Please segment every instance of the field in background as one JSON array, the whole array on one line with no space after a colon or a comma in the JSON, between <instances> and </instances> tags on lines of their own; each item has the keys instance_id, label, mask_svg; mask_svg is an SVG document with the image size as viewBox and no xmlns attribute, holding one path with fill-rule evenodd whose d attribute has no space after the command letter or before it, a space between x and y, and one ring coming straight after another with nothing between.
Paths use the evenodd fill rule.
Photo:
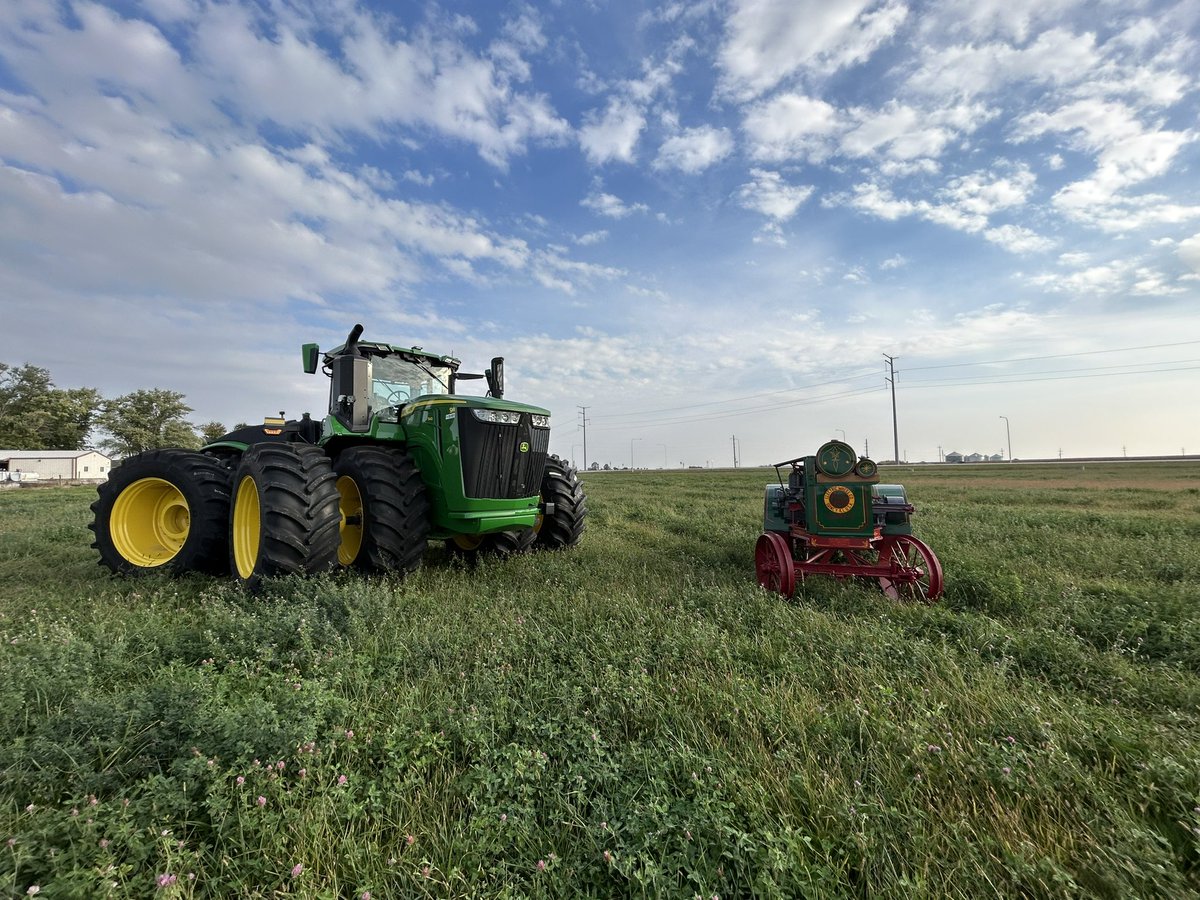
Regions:
<instances>
[{"instance_id":1,"label":"field in background","mask_svg":"<svg viewBox=\"0 0 1200 900\"><path fill-rule=\"evenodd\" d=\"M1200 464L1198 463L884 468L883 480L905 482L918 509L916 531L943 559L948 594L936 608L896 607L873 587L812 579L792 603L759 591L751 562L769 470L609 473L589 476L590 526L578 550L464 566L433 550L423 571L404 582L346 577L278 582L254 598L212 578L109 579L88 549L90 488L18 490L0 496L0 842L0 891L20 896L36 884L44 896L444 897L719 896L1198 896L1200 879Z\"/></svg>"}]
</instances>

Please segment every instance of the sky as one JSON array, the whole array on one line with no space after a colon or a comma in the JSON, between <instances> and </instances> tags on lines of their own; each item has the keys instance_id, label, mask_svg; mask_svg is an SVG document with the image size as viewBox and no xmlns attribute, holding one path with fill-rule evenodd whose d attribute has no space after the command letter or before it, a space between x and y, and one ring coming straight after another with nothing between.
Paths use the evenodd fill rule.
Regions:
<instances>
[{"instance_id":1,"label":"sky","mask_svg":"<svg viewBox=\"0 0 1200 900\"><path fill-rule=\"evenodd\" d=\"M886 358L894 359L899 456L916 462L954 451L1034 457L1200 453L1200 2L1038 0L731 0L727 2L369 3L356 0L3 0L0 20L0 362L46 366L60 387L94 386L110 397L149 386L184 392L196 424L325 411L327 380L301 372L299 344L337 345L358 321L365 337L455 355L472 372L505 355L508 396L552 409L552 451L583 463L582 407L587 408L587 459L618 466L707 465L760 465L807 454L834 436L879 460L895 455Z\"/></svg>"}]
</instances>

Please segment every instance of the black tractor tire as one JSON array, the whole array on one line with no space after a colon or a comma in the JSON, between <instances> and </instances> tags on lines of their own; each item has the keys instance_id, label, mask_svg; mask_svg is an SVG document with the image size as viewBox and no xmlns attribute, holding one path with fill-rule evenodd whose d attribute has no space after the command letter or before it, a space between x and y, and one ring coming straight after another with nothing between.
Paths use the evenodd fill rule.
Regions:
<instances>
[{"instance_id":1,"label":"black tractor tire","mask_svg":"<svg viewBox=\"0 0 1200 900\"><path fill-rule=\"evenodd\" d=\"M542 503L553 504L553 512L542 516L537 527L536 545L544 549L562 549L577 545L584 531L587 511L585 493L575 468L557 456L551 455L546 461L541 489Z\"/></svg>"},{"instance_id":2,"label":"black tractor tire","mask_svg":"<svg viewBox=\"0 0 1200 900\"><path fill-rule=\"evenodd\" d=\"M96 535L91 546L99 551L101 565L118 574L142 574L155 571L185 572L189 570L221 575L228 571L227 524L230 502L230 473L216 460L201 453L180 449L156 449L128 457L111 470L108 480L97 487L98 499L90 505L95 518L89 527Z\"/></svg>"},{"instance_id":3,"label":"black tractor tire","mask_svg":"<svg viewBox=\"0 0 1200 900\"><path fill-rule=\"evenodd\" d=\"M425 486L415 463L407 452L368 446L348 448L338 456L333 465L341 512L341 536L338 554L339 564L366 572L389 572L405 574L419 567L427 548L430 525L430 508Z\"/></svg>"},{"instance_id":4,"label":"black tractor tire","mask_svg":"<svg viewBox=\"0 0 1200 900\"><path fill-rule=\"evenodd\" d=\"M537 539L537 533L531 528L526 528L498 532L490 535L489 552L502 557L527 552L533 549Z\"/></svg>"},{"instance_id":5,"label":"black tractor tire","mask_svg":"<svg viewBox=\"0 0 1200 900\"><path fill-rule=\"evenodd\" d=\"M530 551L535 547L536 535L533 529L514 529L509 531L497 532L481 535L464 535L446 540L445 545L447 552L452 556L469 561L475 561L484 556L503 557Z\"/></svg>"},{"instance_id":6,"label":"black tractor tire","mask_svg":"<svg viewBox=\"0 0 1200 900\"><path fill-rule=\"evenodd\" d=\"M248 447L239 461L231 485L232 497L228 521L230 570L237 580L251 589L258 588L264 578L295 574L314 574L328 571L336 565L339 542L339 510L338 493L330 460L318 446L298 444L263 443Z\"/></svg>"}]
</instances>

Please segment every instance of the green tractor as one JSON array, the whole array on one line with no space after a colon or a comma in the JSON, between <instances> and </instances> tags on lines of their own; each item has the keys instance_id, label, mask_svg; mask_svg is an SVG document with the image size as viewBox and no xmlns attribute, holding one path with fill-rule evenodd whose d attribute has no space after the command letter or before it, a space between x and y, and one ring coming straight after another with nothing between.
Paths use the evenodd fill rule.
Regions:
<instances>
[{"instance_id":1,"label":"green tractor","mask_svg":"<svg viewBox=\"0 0 1200 900\"><path fill-rule=\"evenodd\" d=\"M356 325L344 344L322 354L316 343L302 346L304 371L313 375L320 366L331 379L329 413L322 420L270 418L262 425L240 428L197 450L155 449L124 459L98 489L92 526L101 564L118 574L165 570L231 574L252 587L268 576L324 572L339 566L370 572L408 573L419 565L430 540L442 540L455 554L514 553L538 548L559 549L577 545L585 526L586 497L575 469L549 451L549 410L504 400L503 358L496 357L485 374L459 373L460 360L411 348L361 341L362 325ZM487 397L456 394L460 381L487 378Z\"/></svg>"}]
</instances>

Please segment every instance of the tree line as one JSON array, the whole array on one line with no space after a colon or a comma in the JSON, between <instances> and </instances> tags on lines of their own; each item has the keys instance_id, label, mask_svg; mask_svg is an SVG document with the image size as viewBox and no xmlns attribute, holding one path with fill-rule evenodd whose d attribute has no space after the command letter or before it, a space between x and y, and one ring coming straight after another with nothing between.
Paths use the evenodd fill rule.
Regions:
<instances>
[{"instance_id":1,"label":"tree line","mask_svg":"<svg viewBox=\"0 0 1200 900\"><path fill-rule=\"evenodd\" d=\"M138 390L106 400L97 389L88 387L64 389L55 386L48 369L26 363L18 367L0 362L0 447L25 450L77 450L96 445L114 458L162 447L181 447L195 449L220 437L228 431L222 423L213 421L197 427L186 421L192 410L181 392L158 388ZM101 438L93 444L88 438L96 432Z\"/></svg>"}]
</instances>

